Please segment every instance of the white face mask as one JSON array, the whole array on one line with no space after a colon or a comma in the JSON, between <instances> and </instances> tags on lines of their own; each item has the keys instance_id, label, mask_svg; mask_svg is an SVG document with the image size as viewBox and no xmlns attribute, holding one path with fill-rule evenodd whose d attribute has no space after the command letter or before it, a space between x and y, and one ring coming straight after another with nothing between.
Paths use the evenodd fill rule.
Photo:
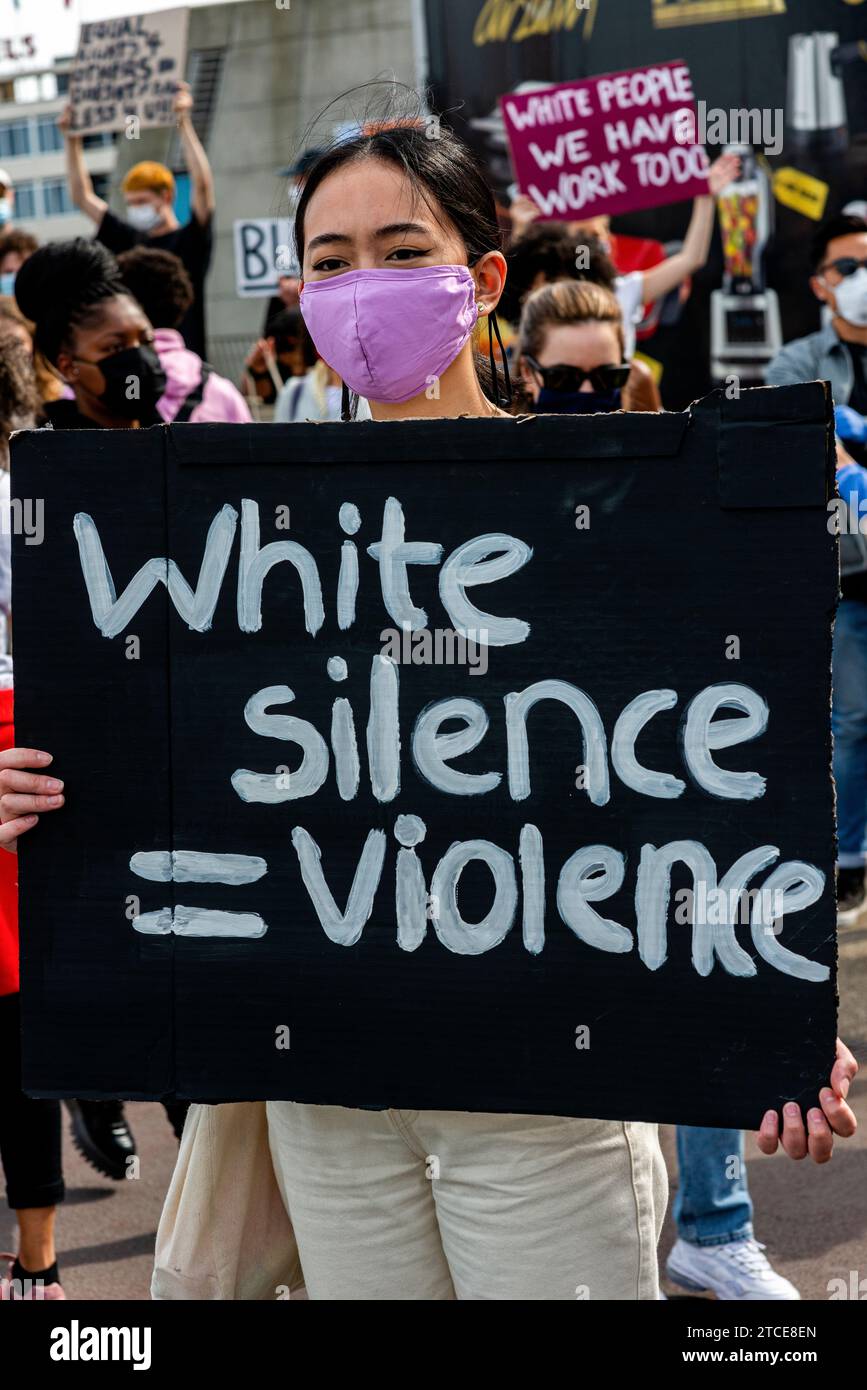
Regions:
<instances>
[{"instance_id":1,"label":"white face mask","mask_svg":"<svg viewBox=\"0 0 867 1390\"><path fill-rule=\"evenodd\" d=\"M858 327L867 327L867 267L860 267L854 273L843 279L836 286L832 287L835 298L837 314L847 322Z\"/></svg>"},{"instance_id":2,"label":"white face mask","mask_svg":"<svg viewBox=\"0 0 867 1390\"><path fill-rule=\"evenodd\" d=\"M137 230L145 232L152 230L161 219L161 215L157 208L150 204L137 204L133 205L127 204L126 211L128 222Z\"/></svg>"}]
</instances>

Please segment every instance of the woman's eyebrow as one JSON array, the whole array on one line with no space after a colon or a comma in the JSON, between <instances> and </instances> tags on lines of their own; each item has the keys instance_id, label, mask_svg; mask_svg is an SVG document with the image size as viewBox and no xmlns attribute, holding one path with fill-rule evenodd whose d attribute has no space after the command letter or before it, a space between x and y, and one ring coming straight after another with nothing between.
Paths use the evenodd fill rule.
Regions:
<instances>
[{"instance_id":1,"label":"woman's eyebrow","mask_svg":"<svg viewBox=\"0 0 867 1390\"><path fill-rule=\"evenodd\" d=\"M307 249L311 251L321 245L327 243L347 243L351 242L352 238L346 234L330 233L325 233L314 237L310 242Z\"/></svg>"},{"instance_id":2,"label":"woman's eyebrow","mask_svg":"<svg viewBox=\"0 0 867 1390\"><path fill-rule=\"evenodd\" d=\"M409 221L389 224L377 230L374 235L379 239L396 235L413 233L429 237L431 233L429 228L424 225Z\"/></svg>"},{"instance_id":3,"label":"woman's eyebrow","mask_svg":"<svg viewBox=\"0 0 867 1390\"><path fill-rule=\"evenodd\" d=\"M422 224L410 221L392 223L378 229L374 234L375 239L383 239L397 235L418 234L427 237L431 236L430 228ZM347 244L353 240L349 235L336 233L324 233L312 238L308 246L308 251L312 252L323 244Z\"/></svg>"}]
</instances>

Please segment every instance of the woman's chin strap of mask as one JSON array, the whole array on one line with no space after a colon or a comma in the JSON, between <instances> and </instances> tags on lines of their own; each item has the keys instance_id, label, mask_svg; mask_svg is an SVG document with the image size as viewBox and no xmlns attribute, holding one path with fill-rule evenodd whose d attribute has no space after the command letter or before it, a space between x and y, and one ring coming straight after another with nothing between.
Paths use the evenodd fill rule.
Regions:
<instances>
[{"instance_id":1,"label":"woman's chin strap of mask","mask_svg":"<svg viewBox=\"0 0 867 1390\"><path fill-rule=\"evenodd\" d=\"M492 309L488 315L489 333L489 352L492 380L492 386L495 404L502 409L509 409L512 404L513 395L507 355L504 348L496 315L496 311ZM493 345L493 336L495 332L503 366L503 371L505 391L501 394L499 384L499 378L496 368Z\"/></svg>"},{"instance_id":2,"label":"woman's chin strap of mask","mask_svg":"<svg viewBox=\"0 0 867 1390\"><path fill-rule=\"evenodd\" d=\"M508 409L512 406L513 395L507 355L503 343L495 310L488 314L489 340L489 355L494 403L502 409ZM346 383L342 381L341 406L341 421L351 421L350 393ZM494 355L493 340L495 333L502 361L505 390L501 393Z\"/></svg>"}]
</instances>

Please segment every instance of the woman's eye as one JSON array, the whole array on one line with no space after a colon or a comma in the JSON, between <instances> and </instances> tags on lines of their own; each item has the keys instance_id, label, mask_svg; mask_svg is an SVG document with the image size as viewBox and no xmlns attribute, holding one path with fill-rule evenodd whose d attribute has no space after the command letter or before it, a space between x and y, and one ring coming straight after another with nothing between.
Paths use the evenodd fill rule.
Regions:
<instances>
[{"instance_id":1,"label":"woman's eye","mask_svg":"<svg viewBox=\"0 0 867 1390\"><path fill-rule=\"evenodd\" d=\"M420 257L430 253L426 251L407 247L399 247L390 253L387 259L399 259L403 260Z\"/></svg>"},{"instance_id":2,"label":"woman's eye","mask_svg":"<svg viewBox=\"0 0 867 1390\"><path fill-rule=\"evenodd\" d=\"M339 258L333 257L324 259L313 266L314 271L330 272L344 268L348 264Z\"/></svg>"}]
</instances>

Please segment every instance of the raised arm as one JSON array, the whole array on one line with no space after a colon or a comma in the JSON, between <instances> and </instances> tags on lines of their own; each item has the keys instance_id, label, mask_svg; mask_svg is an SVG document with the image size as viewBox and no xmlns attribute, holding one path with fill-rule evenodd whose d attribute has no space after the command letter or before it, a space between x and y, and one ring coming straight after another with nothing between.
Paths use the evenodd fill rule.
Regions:
<instances>
[{"instance_id":1,"label":"raised arm","mask_svg":"<svg viewBox=\"0 0 867 1390\"><path fill-rule=\"evenodd\" d=\"M736 155L721 155L708 169L709 193L694 199L691 218L681 250L657 265L643 272L643 302L647 303L660 298L679 285L689 276L703 267L707 260L713 231L716 196L739 174L740 160Z\"/></svg>"},{"instance_id":2,"label":"raised arm","mask_svg":"<svg viewBox=\"0 0 867 1390\"><path fill-rule=\"evenodd\" d=\"M58 118L57 124L64 137L66 154L67 176L71 199L77 208L99 225L107 210L107 203L94 192L90 175L84 160L82 137L73 133L71 129L72 119L71 105L67 105Z\"/></svg>"},{"instance_id":3,"label":"raised arm","mask_svg":"<svg viewBox=\"0 0 867 1390\"><path fill-rule=\"evenodd\" d=\"M214 182L211 167L206 153L196 133L192 120L193 99L188 84L184 82L179 85L174 104L178 127L186 165L192 181L192 193L191 204L194 216L200 224L205 224L213 214L215 207Z\"/></svg>"}]
</instances>

